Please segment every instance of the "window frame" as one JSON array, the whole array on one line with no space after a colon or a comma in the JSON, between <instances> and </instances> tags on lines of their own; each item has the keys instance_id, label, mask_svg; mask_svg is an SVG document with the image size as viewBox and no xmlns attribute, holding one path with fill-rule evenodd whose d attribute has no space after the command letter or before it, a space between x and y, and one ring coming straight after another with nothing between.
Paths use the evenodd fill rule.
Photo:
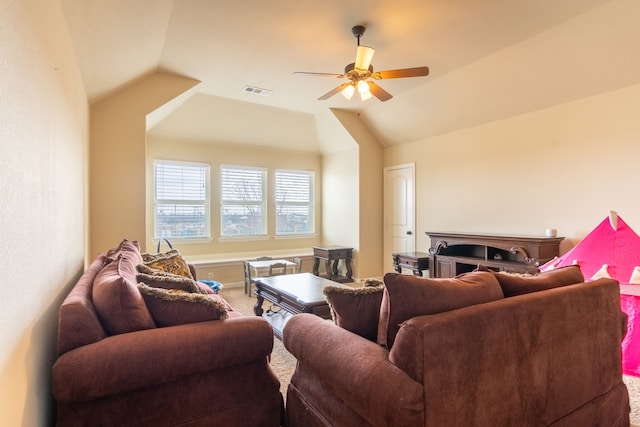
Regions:
<instances>
[{"instance_id":1,"label":"window frame","mask_svg":"<svg viewBox=\"0 0 640 427\"><path fill-rule=\"evenodd\" d=\"M153 239L157 241L161 239L188 241L199 241L211 239L211 194L210 173L211 167L210 163L160 159L153 159ZM202 182L204 185L204 201L197 199L158 199L158 165L193 167L202 168L204 173L204 178ZM195 236L177 236L161 235L158 230L157 211L159 204L178 205L200 205L204 207L205 229L204 234Z\"/></svg>"},{"instance_id":2,"label":"window frame","mask_svg":"<svg viewBox=\"0 0 640 427\"><path fill-rule=\"evenodd\" d=\"M278 237L290 237L309 236L315 234L315 171L305 170L283 169L275 169L274 200L275 204L274 213L275 216L274 235ZM279 195L278 178L279 174L294 174L307 176L309 181L308 198L307 202L294 201L288 202L278 200ZM303 232L283 232L279 230L279 223L278 219L281 206L299 207L303 206L308 209L308 217L309 229Z\"/></svg>"}]
</instances>

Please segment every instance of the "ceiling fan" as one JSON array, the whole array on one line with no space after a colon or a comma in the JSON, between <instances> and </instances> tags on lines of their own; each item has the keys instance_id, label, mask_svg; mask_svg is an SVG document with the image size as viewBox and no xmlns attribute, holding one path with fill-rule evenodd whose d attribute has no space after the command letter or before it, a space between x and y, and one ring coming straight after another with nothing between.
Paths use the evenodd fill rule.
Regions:
<instances>
[{"instance_id":1,"label":"ceiling fan","mask_svg":"<svg viewBox=\"0 0 640 427\"><path fill-rule=\"evenodd\" d=\"M349 81L342 84L317 99L320 100L325 100L340 92L349 100L357 90L362 100L369 99L372 95L384 102L392 98L392 95L386 91L369 78L379 80L386 79L412 77L426 76L430 73L427 66L374 72L371 62L373 56L375 52L373 48L360 45L360 37L365 33L365 26L353 26L352 33L357 39L357 49L355 62L351 63L346 66L343 74L307 72L296 72L293 74L299 74L325 76L329 76L349 79Z\"/></svg>"}]
</instances>

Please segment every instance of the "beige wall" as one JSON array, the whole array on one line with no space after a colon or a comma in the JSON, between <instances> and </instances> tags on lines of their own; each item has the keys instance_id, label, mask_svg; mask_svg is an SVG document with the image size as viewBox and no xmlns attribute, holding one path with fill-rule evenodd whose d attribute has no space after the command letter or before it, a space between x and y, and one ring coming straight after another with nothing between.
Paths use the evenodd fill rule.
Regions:
<instances>
[{"instance_id":1,"label":"beige wall","mask_svg":"<svg viewBox=\"0 0 640 427\"><path fill-rule=\"evenodd\" d=\"M91 106L91 152L89 169L90 173L90 253L91 257L114 246L124 238L131 240L138 240L144 248L145 234L145 180L147 115L196 85L198 81L165 73L155 73L126 87L105 99Z\"/></svg>"},{"instance_id":2,"label":"beige wall","mask_svg":"<svg viewBox=\"0 0 640 427\"><path fill-rule=\"evenodd\" d=\"M358 227L357 256L357 277L363 278L381 275L383 270L383 232L382 228L383 220L383 163L382 159L383 151L382 147L361 121L358 114L335 110L336 116L358 145L357 168L357 181L353 181L357 186L357 198L350 203L357 204L358 208L355 223ZM338 169L335 173L341 173Z\"/></svg>"},{"instance_id":3,"label":"beige wall","mask_svg":"<svg viewBox=\"0 0 640 427\"><path fill-rule=\"evenodd\" d=\"M427 139L385 150L384 165L388 166L411 162L416 164L417 224L417 250L424 251L430 247L425 231L466 231L534 235L543 235L545 228L557 228L560 235L568 238L561 246L562 253L571 248L607 216L609 210L615 210L633 229L640 230L640 203L636 197L640 173L638 162L640 155L640 85L572 102L520 116Z\"/></svg>"},{"instance_id":4,"label":"beige wall","mask_svg":"<svg viewBox=\"0 0 640 427\"><path fill-rule=\"evenodd\" d=\"M88 137L88 104L60 7L57 1L22 0L3 2L0 15L0 142L0 234L1 238L0 257L3 261L0 307L0 426L37 426L52 425L53 403L51 396L51 367L56 355L57 313L60 303L72 285L83 271L86 239L86 164Z\"/></svg>"},{"instance_id":5,"label":"beige wall","mask_svg":"<svg viewBox=\"0 0 640 427\"><path fill-rule=\"evenodd\" d=\"M354 277L359 277L359 234L358 223L360 211L358 190L359 186L359 167L358 162L359 148L355 146L344 151L323 155L323 201L322 205L323 219L323 245L340 245L354 248L353 259L353 273Z\"/></svg>"}]
</instances>

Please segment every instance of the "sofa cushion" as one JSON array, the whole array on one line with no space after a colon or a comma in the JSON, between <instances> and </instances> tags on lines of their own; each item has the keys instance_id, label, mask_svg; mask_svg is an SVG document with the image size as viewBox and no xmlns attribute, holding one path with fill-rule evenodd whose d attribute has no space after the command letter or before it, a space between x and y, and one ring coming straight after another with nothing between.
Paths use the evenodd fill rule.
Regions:
<instances>
[{"instance_id":1,"label":"sofa cushion","mask_svg":"<svg viewBox=\"0 0 640 427\"><path fill-rule=\"evenodd\" d=\"M155 324L136 285L136 265L140 259L130 254L120 253L114 261L106 265L96 277L93 284L92 297L96 311L105 330L111 335L125 333L145 329L155 328Z\"/></svg>"},{"instance_id":2,"label":"sofa cushion","mask_svg":"<svg viewBox=\"0 0 640 427\"><path fill-rule=\"evenodd\" d=\"M187 292L183 290L156 288L148 286L143 283L139 283L138 288L143 297L156 324L161 327L178 325L213 320L225 319L229 317L227 310L227 303L221 298L216 295Z\"/></svg>"},{"instance_id":3,"label":"sofa cushion","mask_svg":"<svg viewBox=\"0 0 640 427\"><path fill-rule=\"evenodd\" d=\"M136 276L138 284L141 282L153 288L172 289L182 290L187 292L202 293L208 293L199 286L197 282L184 276L161 272L165 274L152 274L138 273Z\"/></svg>"},{"instance_id":4,"label":"sofa cushion","mask_svg":"<svg viewBox=\"0 0 640 427\"><path fill-rule=\"evenodd\" d=\"M131 259L137 261L136 264L139 264L143 262L138 241L131 241L124 239L119 245L113 248L109 249L106 253L104 263L105 265L110 263L117 259L118 256L122 254Z\"/></svg>"},{"instance_id":5,"label":"sofa cushion","mask_svg":"<svg viewBox=\"0 0 640 427\"><path fill-rule=\"evenodd\" d=\"M534 275L530 275L512 274L504 272L494 272L479 264L478 271L491 271L497 279L503 291L505 297L509 297L534 292L585 282L579 265L571 265L551 270Z\"/></svg>"},{"instance_id":6,"label":"sofa cushion","mask_svg":"<svg viewBox=\"0 0 640 427\"><path fill-rule=\"evenodd\" d=\"M385 288L381 306L377 338L379 344L391 348L402 323L416 316L438 313L472 305L503 299L503 293L494 273L478 271L460 275L454 278L431 279L417 276L394 273L387 273L384 277Z\"/></svg>"},{"instance_id":7,"label":"sofa cushion","mask_svg":"<svg viewBox=\"0 0 640 427\"><path fill-rule=\"evenodd\" d=\"M147 254L141 254L145 265L151 268L161 270L166 272L183 276L188 278L193 279L191 272L187 263L177 250L171 250L165 253L153 255Z\"/></svg>"},{"instance_id":8,"label":"sofa cushion","mask_svg":"<svg viewBox=\"0 0 640 427\"><path fill-rule=\"evenodd\" d=\"M384 291L384 286L367 286L359 288L355 288L344 286L336 286L331 285L323 287L323 292L330 307L332 316L336 324L342 328L375 342L378 328L380 309Z\"/></svg>"}]
</instances>

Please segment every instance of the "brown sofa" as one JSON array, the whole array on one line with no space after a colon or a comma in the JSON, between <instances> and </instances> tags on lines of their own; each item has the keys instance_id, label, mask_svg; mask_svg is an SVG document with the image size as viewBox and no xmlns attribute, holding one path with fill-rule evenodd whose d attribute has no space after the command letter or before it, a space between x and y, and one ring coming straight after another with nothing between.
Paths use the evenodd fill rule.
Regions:
<instances>
[{"instance_id":1,"label":"brown sofa","mask_svg":"<svg viewBox=\"0 0 640 427\"><path fill-rule=\"evenodd\" d=\"M203 291L185 296L206 302L188 311L191 303L177 302L179 310L166 311L160 316L145 309L145 299L136 287L140 254L136 254L137 246L125 241L121 246L97 257L64 300L59 312L58 357L53 367L53 393L57 403L57 425L62 426L214 426L280 426L284 410L279 382L271 370L268 361L273 345L273 335L270 325L262 318L243 316L236 312L220 297ZM202 307L210 312L220 309L227 312L218 319L189 323ZM104 291L104 284L110 281L118 286ZM180 324L160 327L157 323L176 322ZM187 311L186 321L177 319ZM112 313L105 313L106 306ZM111 274L104 273L111 268ZM173 278L176 283L182 280Z\"/></svg>"},{"instance_id":2,"label":"brown sofa","mask_svg":"<svg viewBox=\"0 0 640 427\"><path fill-rule=\"evenodd\" d=\"M629 427L629 396L622 379L620 345L626 326L626 318L620 310L618 283L608 278L585 283L579 268L574 266L529 277L477 271L451 279L430 279L389 273L384 278L385 286L378 291L324 289L338 325L309 314L297 315L290 319L283 331L284 346L298 359L287 393L286 411L288 427L341 426L486 426Z\"/></svg>"}]
</instances>

